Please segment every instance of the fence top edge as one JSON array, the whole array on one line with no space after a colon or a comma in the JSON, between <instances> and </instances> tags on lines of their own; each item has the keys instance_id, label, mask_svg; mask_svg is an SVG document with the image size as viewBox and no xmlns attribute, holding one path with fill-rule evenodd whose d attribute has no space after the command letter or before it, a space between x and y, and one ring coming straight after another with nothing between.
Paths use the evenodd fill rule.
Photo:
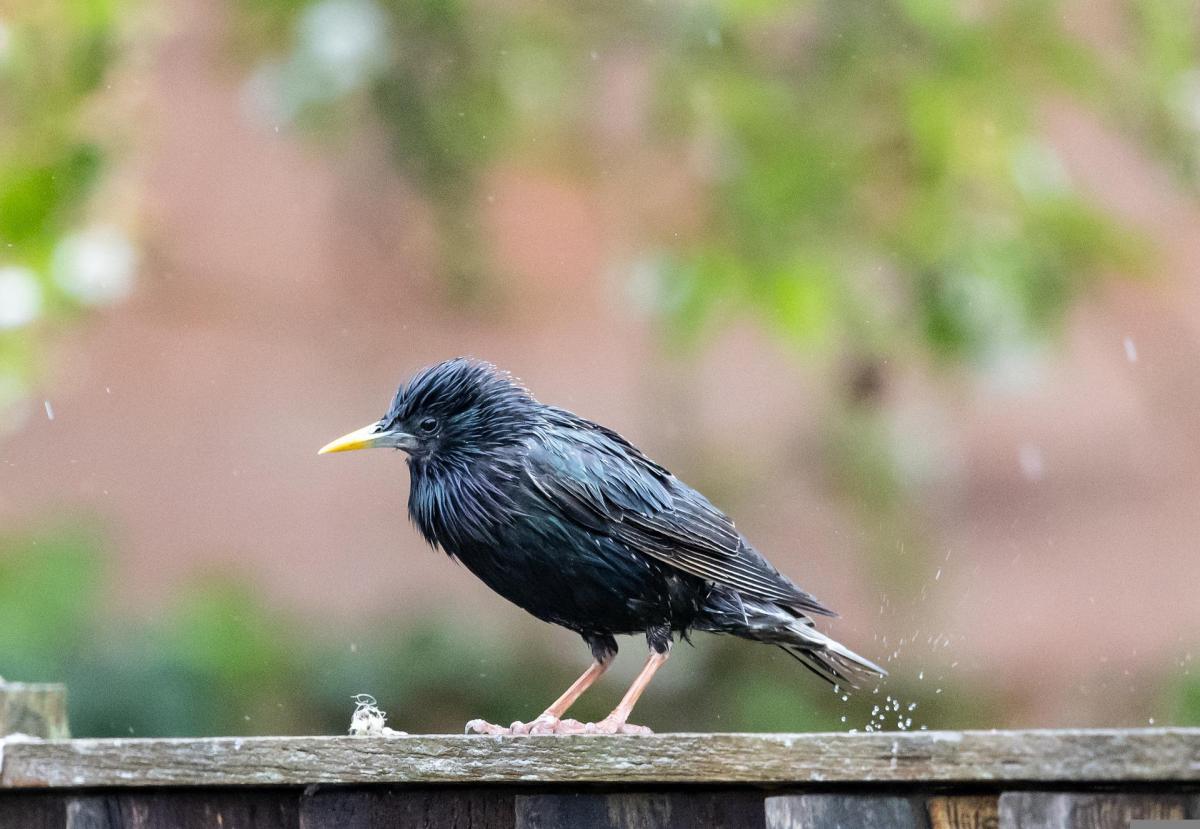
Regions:
<instances>
[{"instance_id":1,"label":"fence top edge","mask_svg":"<svg viewBox=\"0 0 1200 829\"><path fill-rule=\"evenodd\" d=\"M1154 727L1112 728L923 730L861 732L665 732L642 736L611 735L533 736L512 737L445 733L400 734L392 736L310 735L265 735L243 736L234 735L165 737L85 737L66 740L35 740L19 737L18 742L30 742L87 745L119 745L159 744L177 746L189 744L236 744L310 743L314 745L393 744L400 745L419 742L444 742L448 744L565 744L576 741L652 746L683 742L721 741L770 744L790 746L803 743L879 743L898 740L904 743L953 743L969 740L1016 741L1034 739L1049 741L1103 740L1128 738L1146 739L1175 737L1200 740L1200 726L1158 726Z\"/></svg>"},{"instance_id":2,"label":"fence top edge","mask_svg":"<svg viewBox=\"0 0 1200 829\"><path fill-rule=\"evenodd\" d=\"M1006 781L1116 783L1184 782L1200 787L1200 728L1163 728L988 731L942 731L843 733L674 733L649 736L507 737L424 735L385 737L317 736L7 740L0 744L0 788L73 788L123 786L211 786L345 784L529 783L774 785L779 784L995 784Z\"/></svg>"}]
</instances>

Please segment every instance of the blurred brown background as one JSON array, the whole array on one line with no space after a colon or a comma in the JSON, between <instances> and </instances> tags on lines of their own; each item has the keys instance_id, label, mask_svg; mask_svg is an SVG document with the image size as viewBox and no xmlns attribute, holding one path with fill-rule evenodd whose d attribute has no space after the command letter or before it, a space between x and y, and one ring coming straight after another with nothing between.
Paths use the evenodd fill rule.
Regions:
<instances>
[{"instance_id":1,"label":"blurred brown background","mask_svg":"<svg viewBox=\"0 0 1200 829\"><path fill-rule=\"evenodd\" d=\"M910 342L885 341L867 350L779 336L746 308L730 303L699 336L679 338L644 302L644 249L702 235L711 215L697 179L653 139L655 46L614 38L581 59L588 97L576 105L577 128L596 159L574 167L530 141L477 167L470 220L496 275L466 300L445 287L439 213L362 109L340 113L341 135L315 139L301 121L273 121L253 108L254 50L239 41L245 8L175 1L136 11L135 49L115 63L97 116L118 160L87 210L127 217L138 254L136 285L123 300L40 324L36 362L0 436L0 521L10 538L33 538L78 515L107 552L98 615L110 624L152 627L204 579L244 583L269 618L292 620L351 650L361 626L384 619L392 634L435 616L550 655L565 679L586 655L574 637L527 619L417 537L406 517L407 475L399 454L317 458L322 443L380 416L397 384L420 366L461 353L482 357L516 373L542 398L614 427L713 498L779 567L843 614L829 628L852 647L884 662L907 700L952 693L989 701L969 724L1027 726L1146 724L1196 717L1178 702L1200 644L1200 372L1200 214L1192 188L1147 144L1067 91L1030 93L1030 129L1053 155L1076 194L1146 241L1144 263L1131 274L1103 263L1042 334L979 360L926 356ZM862 471L844 456L864 411L898 492L882 504L844 479ZM1068 4L1064 35L1089 48L1119 52L1128 37L1120 5L1095 15L1090 4ZM883 262L845 274L872 294L904 296L904 268ZM758 657L775 682L816 683L763 651ZM664 673L694 671L683 658ZM367 689L387 703L393 687Z\"/></svg>"}]
</instances>

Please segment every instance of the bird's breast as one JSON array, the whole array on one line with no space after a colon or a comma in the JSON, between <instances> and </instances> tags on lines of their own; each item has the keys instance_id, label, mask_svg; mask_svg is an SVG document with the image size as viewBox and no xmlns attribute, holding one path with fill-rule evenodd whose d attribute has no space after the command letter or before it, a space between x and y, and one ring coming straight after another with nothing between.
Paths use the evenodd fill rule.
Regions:
<instances>
[{"instance_id":1,"label":"bird's breast","mask_svg":"<svg viewBox=\"0 0 1200 829\"><path fill-rule=\"evenodd\" d=\"M516 505L507 484L511 477L501 471L491 470L481 465L473 468L467 463L444 468L426 464L412 466L409 512L411 520L429 543L459 557L468 549L495 541L511 518Z\"/></svg>"}]
</instances>

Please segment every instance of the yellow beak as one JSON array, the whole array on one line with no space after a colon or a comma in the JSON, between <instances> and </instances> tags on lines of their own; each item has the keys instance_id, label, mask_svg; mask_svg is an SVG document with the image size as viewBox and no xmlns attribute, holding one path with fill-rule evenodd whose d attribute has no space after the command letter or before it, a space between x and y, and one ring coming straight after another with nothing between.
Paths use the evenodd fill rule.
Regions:
<instances>
[{"instance_id":1,"label":"yellow beak","mask_svg":"<svg viewBox=\"0 0 1200 829\"><path fill-rule=\"evenodd\" d=\"M385 445L396 445L387 439L394 437L391 433L379 432L379 423L374 423L345 435L327 444L319 450L317 454L324 454L362 449Z\"/></svg>"}]
</instances>

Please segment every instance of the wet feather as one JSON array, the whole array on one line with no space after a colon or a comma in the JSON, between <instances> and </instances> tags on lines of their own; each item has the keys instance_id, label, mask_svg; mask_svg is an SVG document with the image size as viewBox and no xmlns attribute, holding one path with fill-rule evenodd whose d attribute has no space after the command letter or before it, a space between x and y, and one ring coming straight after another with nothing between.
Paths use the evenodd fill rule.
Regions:
<instances>
[{"instance_id":1,"label":"wet feather","mask_svg":"<svg viewBox=\"0 0 1200 829\"><path fill-rule=\"evenodd\" d=\"M398 390L380 426L415 434L419 422L434 422L437 428L408 453L412 481L409 515L427 541L458 559L493 590L539 618L579 631L595 652L608 651L614 634L645 633L655 649L668 648L671 636L693 629L734 635L779 646L829 682L851 684L857 677L884 672L815 629L809 614L835 614L777 570L740 534L731 518L617 433L565 410L538 402L522 384L489 364L461 358L426 368Z\"/></svg>"}]
</instances>

